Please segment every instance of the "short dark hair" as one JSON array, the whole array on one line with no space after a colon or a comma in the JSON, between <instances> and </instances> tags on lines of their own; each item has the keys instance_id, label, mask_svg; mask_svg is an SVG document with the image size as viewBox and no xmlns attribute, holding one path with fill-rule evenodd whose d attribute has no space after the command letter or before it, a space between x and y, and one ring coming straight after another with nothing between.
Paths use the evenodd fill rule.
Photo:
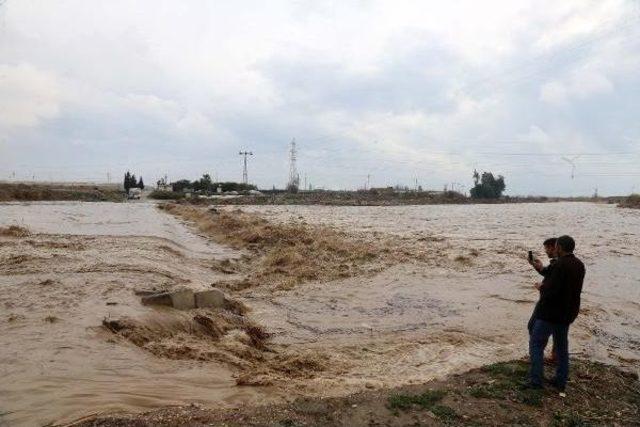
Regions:
<instances>
[{"instance_id":1,"label":"short dark hair","mask_svg":"<svg viewBox=\"0 0 640 427\"><path fill-rule=\"evenodd\" d=\"M549 238L544 241L543 246L555 246L557 241L557 238L553 237L551 238Z\"/></svg>"},{"instance_id":2,"label":"short dark hair","mask_svg":"<svg viewBox=\"0 0 640 427\"><path fill-rule=\"evenodd\" d=\"M562 248L564 252L571 253L574 251L575 247L575 242L573 238L567 235L562 235L564 236L560 236L557 240L557 244Z\"/></svg>"}]
</instances>

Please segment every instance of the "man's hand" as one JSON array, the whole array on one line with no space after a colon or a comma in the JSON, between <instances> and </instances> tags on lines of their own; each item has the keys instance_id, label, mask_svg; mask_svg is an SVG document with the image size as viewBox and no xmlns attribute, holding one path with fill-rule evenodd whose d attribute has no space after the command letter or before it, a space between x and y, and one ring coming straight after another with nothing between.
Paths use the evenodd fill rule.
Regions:
<instances>
[{"instance_id":1,"label":"man's hand","mask_svg":"<svg viewBox=\"0 0 640 427\"><path fill-rule=\"evenodd\" d=\"M533 267L538 271L541 271L543 268L543 264L539 259L535 259L532 263Z\"/></svg>"},{"instance_id":2,"label":"man's hand","mask_svg":"<svg viewBox=\"0 0 640 427\"><path fill-rule=\"evenodd\" d=\"M536 282L534 285L537 290L539 291L541 289L542 283L540 282Z\"/></svg>"}]
</instances>

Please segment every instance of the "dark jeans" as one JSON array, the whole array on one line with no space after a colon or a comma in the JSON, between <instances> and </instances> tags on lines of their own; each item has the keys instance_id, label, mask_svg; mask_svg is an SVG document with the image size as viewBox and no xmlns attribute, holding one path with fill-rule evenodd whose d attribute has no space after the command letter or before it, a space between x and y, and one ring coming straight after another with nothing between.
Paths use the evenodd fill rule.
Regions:
<instances>
[{"instance_id":1,"label":"dark jeans","mask_svg":"<svg viewBox=\"0 0 640 427\"><path fill-rule=\"evenodd\" d=\"M564 389L568 378L569 365L568 346L568 337L569 325L553 323L539 319L535 319L532 326L529 343L530 365L530 382L535 385L543 386L544 350L550 336L553 336L557 359L556 377L555 378L556 384L560 389Z\"/></svg>"},{"instance_id":2,"label":"dark jeans","mask_svg":"<svg viewBox=\"0 0 640 427\"><path fill-rule=\"evenodd\" d=\"M530 335L532 334L533 326L535 322L537 315L538 308L539 306L537 302L536 304L533 311L529 321L528 320L527 328L529 332L529 336Z\"/></svg>"},{"instance_id":3,"label":"dark jeans","mask_svg":"<svg viewBox=\"0 0 640 427\"><path fill-rule=\"evenodd\" d=\"M537 313L539 305L538 304L540 303L537 303L534 309L529 321L528 320L527 328L530 336L531 336L533 329L533 327L537 317ZM557 357L556 353L556 349L555 340L553 342L552 352L553 360Z\"/></svg>"}]
</instances>

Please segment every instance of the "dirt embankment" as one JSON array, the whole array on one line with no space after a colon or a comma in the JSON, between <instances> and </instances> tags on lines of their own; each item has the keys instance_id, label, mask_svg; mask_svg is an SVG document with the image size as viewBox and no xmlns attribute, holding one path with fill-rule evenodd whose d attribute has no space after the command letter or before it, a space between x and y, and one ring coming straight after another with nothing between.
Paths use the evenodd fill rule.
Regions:
<instances>
[{"instance_id":1,"label":"dirt embankment","mask_svg":"<svg viewBox=\"0 0 640 427\"><path fill-rule=\"evenodd\" d=\"M145 413L92 417L74 425L85 427L94 426L109 427L132 426L195 426L214 425L237 426L255 425L264 426L395 426L418 425L430 426L453 425L482 426L510 425L545 426L572 426L603 425L640 426L640 385L637 376L623 372L615 368L582 360L574 360L572 364L573 374L568 395L563 398L549 388L544 391L523 389L520 384L526 374L528 366L523 360L490 365L438 381L386 390L368 391L342 398L329 398L299 399L289 404L218 410L205 409L195 406L166 408ZM547 374L551 375L551 367L547 367Z\"/></svg>"},{"instance_id":2,"label":"dirt embankment","mask_svg":"<svg viewBox=\"0 0 640 427\"><path fill-rule=\"evenodd\" d=\"M374 241L362 239L324 227L313 227L298 223L284 224L274 224L258 216L246 213L239 210L227 211L180 204L169 204L159 206L166 211L194 225L198 230L219 243L225 244L246 251L247 255L239 260L224 260L213 267L230 275L243 274L222 285L235 290L258 286L270 286L280 289L290 289L303 282L318 280L333 280L377 271L393 263L397 256L391 243L383 240Z\"/></svg>"},{"instance_id":3,"label":"dirt embankment","mask_svg":"<svg viewBox=\"0 0 640 427\"><path fill-rule=\"evenodd\" d=\"M31 234L28 229L20 226L13 225L6 227L0 227L0 236L21 238L29 236Z\"/></svg>"},{"instance_id":4,"label":"dirt embankment","mask_svg":"<svg viewBox=\"0 0 640 427\"><path fill-rule=\"evenodd\" d=\"M246 195L227 197L221 197L215 196L211 198L195 195L185 200L185 193L175 192L155 192L149 197L161 200L181 200L185 203L194 204L208 204L212 202L221 205L311 205L344 206L394 206L427 205L476 204L508 204L531 203L551 203L567 201L572 202L619 203L620 197L595 198L591 197L558 197L536 196L506 196L496 199L474 199L457 192L449 191L445 192L413 191L399 192L370 190L372 191L319 191L292 193L282 192L266 192L260 195Z\"/></svg>"},{"instance_id":5,"label":"dirt embankment","mask_svg":"<svg viewBox=\"0 0 640 427\"><path fill-rule=\"evenodd\" d=\"M114 186L70 185L38 184L24 184L0 183L0 202L17 201L112 201L116 202L124 200L123 192Z\"/></svg>"},{"instance_id":6,"label":"dirt embankment","mask_svg":"<svg viewBox=\"0 0 640 427\"><path fill-rule=\"evenodd\" d=\"M619 207L626 208L640 209L640 194L633 194L628 197L620 201L618 205Z\"/></svg>"},{"instance_id":7,"label":"dirt embankment","mask_svg":"<svg viewBox=\"0 0 640 427\"><path fill-rule=\"evenodd\" d=\"M383 191L322 191L291 193L286 192L247 196L236 198L222 198L222 204L229 204L233 205L242 204L273 205L325 205L348 206L380 206L403 205L442 204L450 204L469 203L470 199L459 193L451 191L445 192L419 192L409 191L405 192Z\"/></svg>"}]
</instances>

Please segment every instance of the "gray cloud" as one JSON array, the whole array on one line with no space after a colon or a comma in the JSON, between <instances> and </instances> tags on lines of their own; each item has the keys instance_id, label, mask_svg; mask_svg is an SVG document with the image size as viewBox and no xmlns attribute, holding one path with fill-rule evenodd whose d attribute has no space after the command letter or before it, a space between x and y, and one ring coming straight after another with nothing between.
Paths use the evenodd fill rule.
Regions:
<instances>
[{"instance_id":1,"label":"gray cloud","mask_svg":"<svg viewBox=\"0 0 640 427\"><path fill-rule=\"evenodd\" d=\"M217 173L220 178L240 179L239 148L254 149L249 175L261 186L283 185L287 177L286 144L295 136L300 146L300 168L316 186L356 188L371 174L374 186L418 181L425 187L439 189L447 182L469 182L473 167L505 174L510 194L589 194L597 185L602 193L625 193L640 185L640 125L637 120L640 79L640 28L637 7L633 1L579 2L464 2L457 4L376 1L323 3L287 1L214 4L207 2L91 2L68 0L54 3L8 1L0 7L0 180L17 170L20 178L105 180L107 172L118 177L126 167L138 171L150 182L163 175L194 178L203 172ZM577 178L571 182L562 154L579 153Z\"/></svg>"}]
</instances>

